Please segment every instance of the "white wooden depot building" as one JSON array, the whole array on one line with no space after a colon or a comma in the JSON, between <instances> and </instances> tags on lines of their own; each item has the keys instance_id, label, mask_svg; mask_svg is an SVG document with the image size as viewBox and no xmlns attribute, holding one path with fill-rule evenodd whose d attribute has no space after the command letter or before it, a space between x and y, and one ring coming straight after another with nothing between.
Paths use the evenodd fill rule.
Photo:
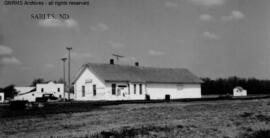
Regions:
<instances>
[{"instance_id":1,"label":"white wooden depot building","mask_svg":"<svg viewBox=\"0 0 270 138\"><path fill-rule=\"evenodd\" d=\"M201 85L202 81L196 76L186 69L168 68L141 67L138 63L134 66L126 65L115 65L112 60L110 64L92 63L84 64L73 82L75 95L74 96L74 100L140 100L144 100L147 94L151 99L165 99L166 96L171 99L192 98L201 98Z\"/></svg>"}]
</instances>

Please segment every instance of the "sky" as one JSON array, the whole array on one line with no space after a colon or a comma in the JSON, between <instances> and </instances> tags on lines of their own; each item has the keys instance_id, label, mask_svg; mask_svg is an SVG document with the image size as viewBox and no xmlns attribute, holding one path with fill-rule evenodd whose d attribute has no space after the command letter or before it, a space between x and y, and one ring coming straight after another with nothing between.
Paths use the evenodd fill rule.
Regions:
<instances>
[{"instance_id":1,"label":"sky","mask_svg":"<svg viewBox=\"0 0 270 138\"><path fill-rule=\"evenodd\" d=\"M43 78L46 80L57 80L63 76L63 64L60 58L67 57L67 52L66 47L72 47L71 60L71 76L74 77L84 63L92 62L107 63L114 53L126 56L118 61L117 64L132 65L137 61L143 66L178 68L186 68L198 76L214 78L233 76L248 78L253 77L260 79L270 79L270 0L82 0L89 1L91 5L79 6L18 6L5 5L1 0L0 9L0 88L10 84L14 84L18 86L27 86L36 78ZM59 18L53 19L32 19L30 14L39 14L37 13L69 14L70 18L65 20Z\"/></svg>"}]
</instances>

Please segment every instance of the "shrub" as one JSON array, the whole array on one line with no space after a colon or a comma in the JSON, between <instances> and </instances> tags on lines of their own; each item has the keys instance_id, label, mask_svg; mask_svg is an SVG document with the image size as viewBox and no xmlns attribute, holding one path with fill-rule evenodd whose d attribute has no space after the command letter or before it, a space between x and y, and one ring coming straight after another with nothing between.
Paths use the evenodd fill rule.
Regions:
<instances>
[{"instance_id":1,"label":"shrub","mask_svg":"<svg viewBox=\"0 0 270 138\"><path fill-rule=\"evenodd\" d=\"M240 116L245 118L250 117L255 113L249 112L242 112L244 113L240 114Z\"/></svg>"},{"instance_id":2,"label":"shrub","mask_svg":"<svg viewBox=\"0 0 270 138\"><path fill-rule=\"evenodd\" d=\"M94 134L89 136L90 135L88 135L84 137L97 138L128 138L141 137L146 136L144 137L149 137L151 136L151 132L161 132L165 134L167 138L171 131L172 132L174 128L173 127L163 126L164 127L158 126L143 126L139 128L132 128L126 127L119 130L115 130L103 131L99 133ZM183 128L182 124L175 127L179 129L181 129Z\"/></svg>"},{"instance_id":3,"label":"shrub","mask_svg":"<svg viewBox=\"0 0 270 138\"><path fill-rule=\"evenodd\" d=\"M219 95L219 99L231 99L232 97L232 95L231 95L227 93L228 94L223 95Z\"/></svg>"},{"instance_id":4,"label":"shrub","mask_svg":"<svg viewBox=\"0 0 270 138\"><path fill-rule=\"evenodd\" d=\"M260 115L256 115L256 118L261 121L264 121L269 122L270 120L270 116L267 116L259 114Z\"/></svg>"},{"instance_id":5,"label":"shrub","mask_svg":"<svg viewBox=\"0 0 270 138\"><path fill-rule=\"evenodd\" d=\"M24 110L25 109L27 104L28 104L28 101L23 100L21 101L10 101L9 105L10 109L15 110Z\"/></svg>"},{"instance_id":6,"label":"shrub","mask_svg":"<svg viewBox=\"0 0 270 138\"><path fill-rule=\"evenodd\" d=\"M245 134L239 138L270 138L270 130L264 129L260 129L262 130L258 130L254 132L253 132L250 134Z\"/></svg>"}]
</instances>

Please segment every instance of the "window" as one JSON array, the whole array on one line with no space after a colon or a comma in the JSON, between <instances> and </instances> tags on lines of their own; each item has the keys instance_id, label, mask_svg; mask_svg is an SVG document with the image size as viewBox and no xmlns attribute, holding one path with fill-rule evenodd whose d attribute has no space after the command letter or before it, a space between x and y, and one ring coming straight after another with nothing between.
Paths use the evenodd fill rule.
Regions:
<instances>
[{"instance_id":1,"label":"window","mask_svg":"<svg viewBox=\"0 0 270 138\"><path fill-rule=\"evenodd\" d=\"M139 87L140 95L142 95L142 84L139 84Z\"/></svg>"},{"instance_id":2,"label":"window","mask_svg":"<svg viewBox=\"0 0 270 138\"><path fill-rule=\"evenodd\" d=\"M136 84L134 84L134 94L136 94Z\"/></svg>"},{"instance_id":3,"label":"window","mask_svg":"<svg viewBox=\"0 0 270 138\"><path fill-rule=\"evenodd\" d=\"M130 84L128 84L128 95L130 95Z\"/></svg>"},{"instance_id":4,"label":"window","mask_svg":"<svg viewBox=\"0 0 270 138\"><path fill-rule=\"evenodd\" d=\"M96 93L96 85L93 85L93 94L95 97Z\"/></svg>"},{"instance_id":5,"label":"window","mask_svg":"<svg viewBox=\"0 0 270 138\"><path fill-rule=\"evenodd\" d=\"M57 91L60 92L60 88L58 88Z\"/></svg>"},{"instance_id":6,"label":"window","mask_svg":"<svg viewBox=\"0 0 270 138\"><path fill-rule=\"evenodd\" d=\"M116 84L112 84L112 95L115 95L116 93Z\"/></svg>"},{"instance_id":7,"label":"window","mask_svg":"<svg viewBox=\"0 0 270 138\"><path fill-rule=\"evenodd\" d=\"M118 87L124 88L128 86L125 85L118 85Z\"/></svg>"},{"instance_id":8,"label":"window","mask_svg":"<svg viewBox=\"0 0 270 138\"><path fill-rule=\"evenodd\" d=\"M41 92L44 92L44 88L41 88Z\"/></svg>"},{"instance_id":9,"label":"window","mask_svg":"<svg viewBox=\"0 0 270 138\"><path fill-rule=\"evenodd\" d=\"M82 86L82 97L86 96L85 95L85 86Z\"/></svg>"},{"instance_id":10,"label":"window","mask_svg":"<svg viewBox=\"0 0 270 138\"><path fill-rule=\"evenodd\" d=\"M0 96L0 101L2 101L2 96Z\"/></svg>"}]
</instances>

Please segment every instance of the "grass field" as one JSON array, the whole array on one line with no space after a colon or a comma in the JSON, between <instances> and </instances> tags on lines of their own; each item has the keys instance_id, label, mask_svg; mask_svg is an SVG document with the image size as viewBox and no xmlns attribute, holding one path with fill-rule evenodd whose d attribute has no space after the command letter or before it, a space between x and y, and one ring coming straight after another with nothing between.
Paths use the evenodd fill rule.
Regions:
<instances>
[{"instance_id":1,"label":"grass field","mask_svg":"<svg viewBox=\"0 0 270 138\"><path fill-rule=\"evenodd\" d=\"M182 137L186 138L195 137L246 137L250 136L255 132L265 132L269 135L270 125L270 99L259 99L255 100L235 100L213 101L182 102L160 103L136 104L128 104L104 106L98 108L94 108L88 112L72 113L65 113L41 115L13 117L5 117L0 118L0 137L71 137L155 137Z\"/></svg>"}]
</instances>

